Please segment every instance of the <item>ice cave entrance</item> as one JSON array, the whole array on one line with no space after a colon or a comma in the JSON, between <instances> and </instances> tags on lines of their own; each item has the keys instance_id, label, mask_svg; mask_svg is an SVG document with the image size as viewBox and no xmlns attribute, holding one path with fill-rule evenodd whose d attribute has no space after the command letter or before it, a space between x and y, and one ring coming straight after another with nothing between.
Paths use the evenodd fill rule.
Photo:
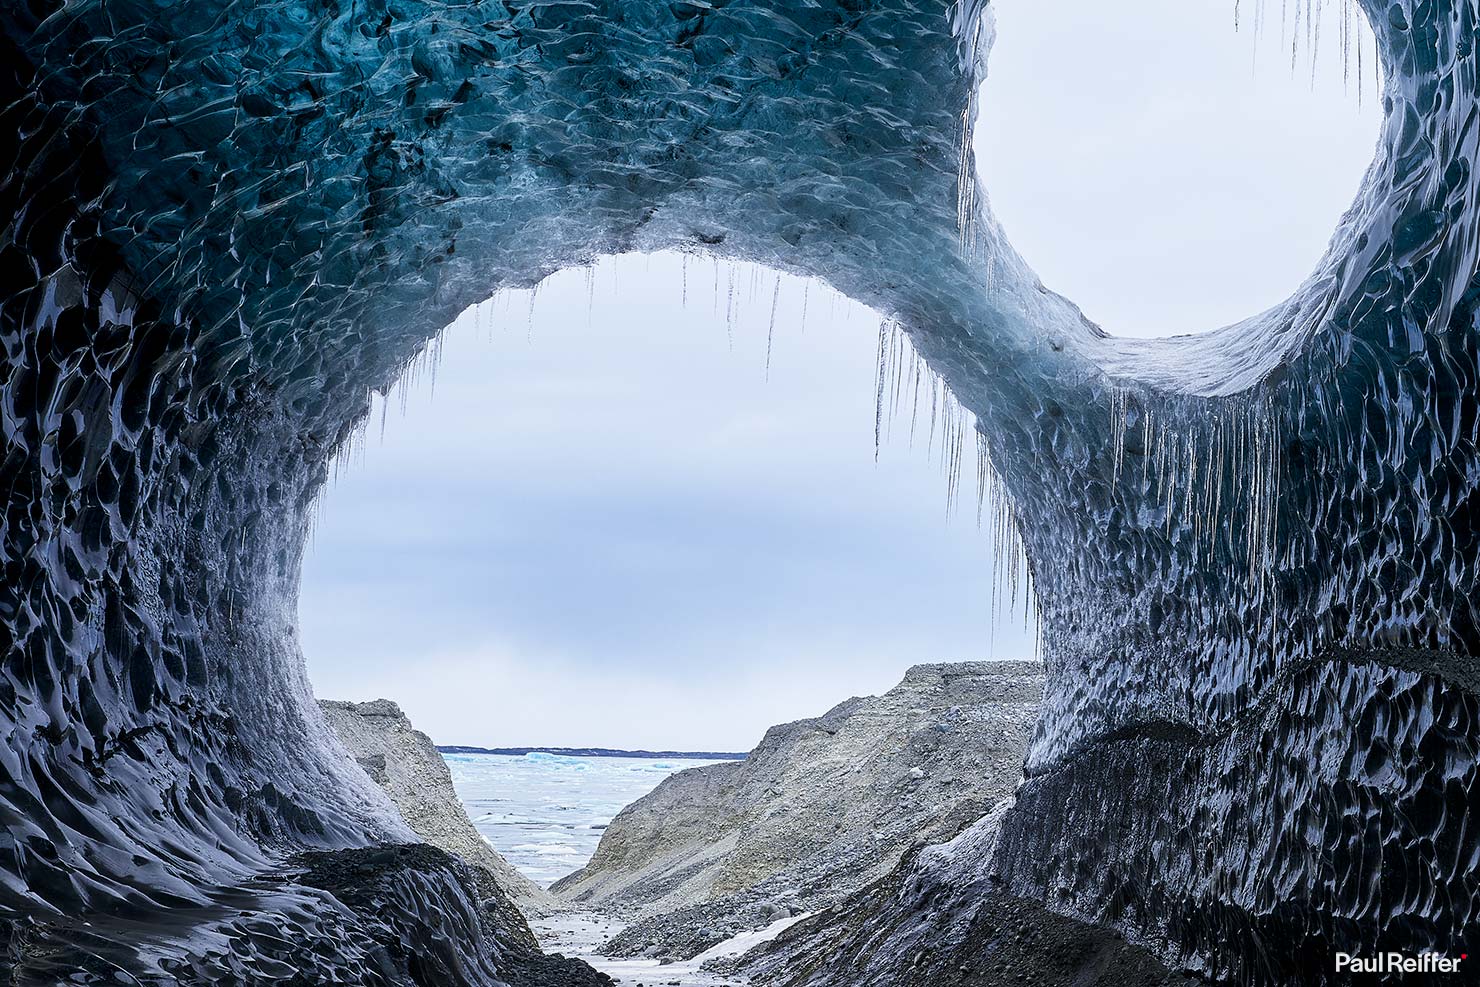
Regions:
<instances>
[{"instance_id":1,"label":"ice cave entrance","mask_svg":"<svg viewBox=\"0 0 1480 987\"><path fill-rule=\"evenodd\" d=\"M922 379L916 415L905 398L890 403L875 447L880 317L824 286L758 267L675 253L620 256L556 274L533 291L506 292L463 313L385 399L377 398L362 439L340 459L306 551L300 602L302 644L319 697L346 700L393 699L440 744L748 751L767 726L823 711L849 695L883 692L919 661L1031 657L1036 633L1019 594L1013 607L994 557L990 518L980 524L969 464L949 512L941 449L952 424L973 454L975 434Z\"/></svg>"},{"instance_id":2,"label":"ice cave entrance","mask_svg":"<svg viewBox=\"0 0 1480 987\"><path fill-rule=\"evenodd\" d=\"M1149 0L1111 6L1095 0L996 0L997 29L974 135L983 187L1009 238L1048 287L1074 300L1089 318L1116 335L1161 336L1212 329L1251 316L1285 299L1313 271L1374 154L1382 116L1373 34L1353 0Z\"/></svg>"}]
</instances>

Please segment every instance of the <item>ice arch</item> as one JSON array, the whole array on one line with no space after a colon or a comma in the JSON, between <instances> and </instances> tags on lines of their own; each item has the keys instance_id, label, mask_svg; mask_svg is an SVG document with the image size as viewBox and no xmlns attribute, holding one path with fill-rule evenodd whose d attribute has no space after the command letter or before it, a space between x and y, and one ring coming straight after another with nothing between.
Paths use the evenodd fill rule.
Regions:
<instances>
[{"instance_id":1,"label":"ice arch","mask_svg":"<svg viewBox=\"0 0 1480 987\"><path fill-rule=\"evenodd\" d=\"M335 765L323 725L311 711L291 620L305 513L334 450L419 346L476 296L603 253L632 249L700 249L817 277L897 320L979 420L1032 558L1052 669L1048 703L996 864L1007 885L1236 982L1319 982L1327 949L1450 948L1475 935L1477 838L1464 821L1477 799L1476 592L1475 64L1474 0L1365 0L1386 64L1384 139L1358 199L1312 277L1284 304L1222 332L1150 344L1104 339L1067 301L1043 290L1004 240L970 183L962 126L991 35L984 4L922 0L627 4L286 0L280 3L37 2L3 11L6 155L1 336L4 346L3 710L7 736L0 787L7 837L0 886L14 969L34 982L79 965L101 980L118 968L197 981L491 982L499 963L445 864L399 855L400 878L291 852L406 837L384 802Z\"/></svg>"}]
</instances>

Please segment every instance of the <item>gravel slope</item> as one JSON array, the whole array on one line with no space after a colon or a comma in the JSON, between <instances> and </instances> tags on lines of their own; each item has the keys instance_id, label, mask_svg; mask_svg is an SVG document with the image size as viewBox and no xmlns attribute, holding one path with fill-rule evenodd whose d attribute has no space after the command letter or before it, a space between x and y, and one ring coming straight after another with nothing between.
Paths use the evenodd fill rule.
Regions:
<instances>
[{"instance_id":1,"label":"gravel slope","mask_svg":"<svg viewBox=\"0 0 1480 987\"><path fill-rule=\"evenodd\" d=\"M557 905L551 895L522 876L479 835L456 796L447 764L426 734L415 729L396 703L381 699L363 703L319 700L326 719L350 755L391 798L412 830L427 842L464 860L474 868L476 882L486 895L493 883L529 917L550 913Z\"/></svg>"},{"instance_id":2,"label":"gravel slope","mask_svg":"<svg viewBox=\"0 0 1480 987\"><path fill-rule=\"evenodd\" d=\"M745 761L704 766L677 773L615 817L588 866L551 888L565 903L609 912L632 923L604 949L609 955L686 959L737 933L761 928L787 915L823 910L890 873L910 849L951 839L1015 788L1042 690L1042 667L1025 661L917 665L885 695L850 699L822 716L773 727Z\"/></svg>"}]
</instances>

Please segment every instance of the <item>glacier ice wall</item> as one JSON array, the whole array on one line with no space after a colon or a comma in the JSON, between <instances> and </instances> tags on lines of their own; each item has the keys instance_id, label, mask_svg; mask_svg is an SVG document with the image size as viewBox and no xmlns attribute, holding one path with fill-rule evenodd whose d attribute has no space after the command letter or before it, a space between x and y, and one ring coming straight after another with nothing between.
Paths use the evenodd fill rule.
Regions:
<instances>
[{"instance_id":1,"label":"glacier ice wall","mask_svg":"<svg viewBox=\"0 0 1480 987\"><path fill-rule=\"evenodd\" d=\"M435 860L396 857L420 895L359 891L303 856L410 838L384 800L345 768L311 702L293 626L300 551L327 464L418 350L469 303L611 252L679 248L814 276L894 319L977 419L1033 567L1051 682L1023 788L994 863L1006 885L1234 983L1318 982L1330 949L1452 947L1476 936L1477 751L1477 447L1475 0L1364 0L1384 55L1386 122L1379 153L1319 268L1287 303L1218 333L1148 343L1110 339L1037 281L1007 243L973 182L967 125L992 34L986 4L919 0L671 3L364 0L37 0L0 9L5 155L0 191L0 401L6 497L0 540L0 711L9 741L0 756L0 913L19 980L44 984L60 963L206 982L288 982L296 966L358 984L424 982L395 942L435 943L444 982L491 983L500 957L470 932L466 896Z\"/></svg>"}]
</instances>

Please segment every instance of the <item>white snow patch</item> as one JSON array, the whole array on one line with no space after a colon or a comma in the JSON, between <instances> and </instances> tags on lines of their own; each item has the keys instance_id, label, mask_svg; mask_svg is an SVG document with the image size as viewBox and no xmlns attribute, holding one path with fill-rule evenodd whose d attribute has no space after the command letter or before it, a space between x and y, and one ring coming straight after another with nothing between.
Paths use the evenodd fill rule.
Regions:
<instances>
[{"instance_id":1,"label":"white snow patch","mask_svg":"<svg viewBox=\"0 0 1480 987\"><path fill-rule=\"evenodd\" d=\"M597 913L563 913L535 922L535 930L545 950L579 958L621 982L663 984L679 984L683 987L743 987L744 981L718 977L699 970L703 964L716 958L736 956L775 938L787 928L810 915L806 913L781 919L760 930L741 933L714 946L690 960L666 964L654 959L612 959L596 954L594 950L622 930L622 924Z\"/></svg>"}]
</instances>

